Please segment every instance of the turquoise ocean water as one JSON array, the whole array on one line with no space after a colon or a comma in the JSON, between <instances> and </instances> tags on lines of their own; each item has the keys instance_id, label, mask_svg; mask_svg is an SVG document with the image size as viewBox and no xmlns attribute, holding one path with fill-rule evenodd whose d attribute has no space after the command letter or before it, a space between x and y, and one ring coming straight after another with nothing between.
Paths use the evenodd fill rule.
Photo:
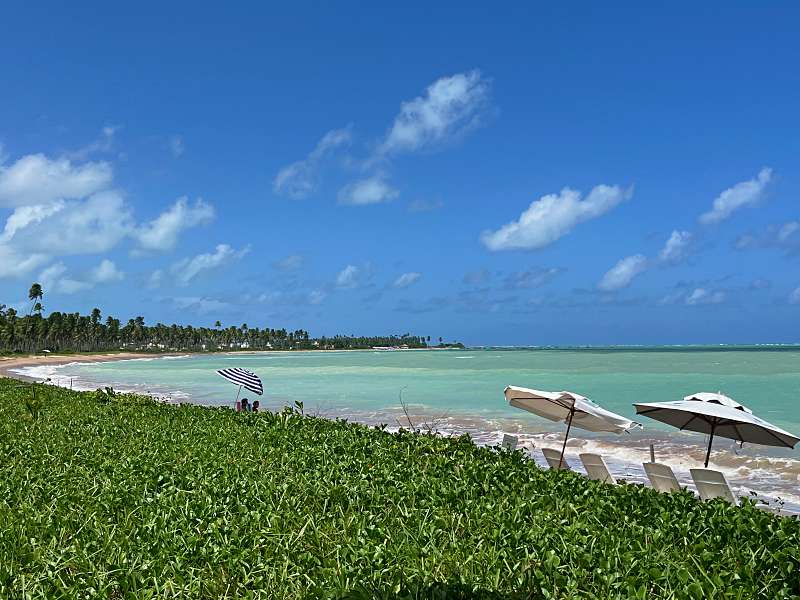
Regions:
<instances>
[{"instance_id":1,"label":"turquoise ocean water","mask_svg":"<svg viewBox=\"0 0 800 600\"><path fill-rule=\"evenodd\" d=\"M266 386L261 409L277 410L296 401L303 401L306 412L396 427L407 422L400 403L402 398L415 425L430 424L445 434L469 433L478 443L496 444L505 432L518 435L524 447L538 458L535 448L543 446L561 447L564 427L510 407L503 399L503 388L510 384L549 390L571 390L589 397L608 409L636 419L632 402L676 400L697 391L721 391L752 409L757 415L793 433L800 433L800 348L723 348L532 349L528 350L488 349L434 351L378 351L221 354L28 368L24 373L39 378L50 377L59 384L87 389L111 384L115 389L148 392L180 401L232 406L237 389L214 373L216 368L242 366L258 373ZM630 435L595 435L575 430L567 449L570 463L578 465L577 452L598 451L607 456L615 474L632 479L642 478L641 463L649 458L649 443L655 444L657 459L670 464L685 477L689 467L701 465L706 438L700 434L682 433L641 416L645 428ZM725 471L736 486L783 498L792 505L800 505L800 450L777 449L746 445L741 449L728 439L715 440L712 465Z\"/></svg>"}]
</instances>

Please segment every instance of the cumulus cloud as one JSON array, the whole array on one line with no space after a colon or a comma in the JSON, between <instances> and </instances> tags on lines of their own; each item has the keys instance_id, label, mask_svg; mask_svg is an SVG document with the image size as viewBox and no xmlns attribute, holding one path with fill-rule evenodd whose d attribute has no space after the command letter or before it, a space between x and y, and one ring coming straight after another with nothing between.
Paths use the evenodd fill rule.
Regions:
<instances>
[{"instance_id":1,"label":"cumulus cloud","mask_svg":"<svg viewBox=\"0 0 800 600\"><path fill-rule=\"evenodd\" d=\"M137 228L134 234L142 251L165 251L172 250L176 245L181 232L193 227L211 222L215 215L214 207L200 198L191 204L186 197L181 197L168 209L153 220Z\"/></svg>"},{"instance_id":2,"label":"cumulus cloud","mask_svg":"<svg viewBox=\"0 0 800 600\"><path fill-rule=\"evenodd\" d=\"M100 264L91 271L90 276L92 281L98 283L104 283L108 282L119 281L124 278L124 273L118 269L113 261L107 259L103 259Z\"/></svg>"},{"instance_id":3,"label":"cumulus cloud","mask_svg":"<svg viewBox=\"0 0 800 600\"><path fill-rule=\"evenodd\" d=\"M336 278L336 286L340 288L349 289L357 287L359 285L359 281L361 274L361 269L354 265L348 265L339 272Z\"/></svg>"},{"instance_id":4,"label":"cumulus cloud","mask_svg":"<svg viewBox=\"0 0 800 600\"><path fill-rule=\"evenodd\" d=\"M741 208L757 204L763 197L766 188L772 177L772 170L764 167L758 174L756 178L741 182L722 192L714 201L711 210L701 215L699 219L700 223L707 225L717 224L729 218L733 213Z\"/></svg>"},{"instance_id":5,"label":"cumulus cloud","mask_svg":"<svg viewBox=\"0 0 800 600\"><path fill-rule=\"evenodd\" d=\"M636 254L622 259L604 275L597 286L600 291L610 292L620 290L630 285L631 281L638 275L647 269L648 261L644 255Z\"/></svg>"},{"instance_id":6,"label":"cumulus cloud","mask_svg":"<svg viewBox=\"0 0 800 600\"><path fill-rule=\"evenodd\" d=\"M481 240L487 248L493 251L516 249L537 249L547 246L572 231L574 227L581 223L601 216L632 196L632 188L624 189L618 186L598 185L583 200L579 191L565 188L558 194L550 194L532 202L516 221L510 222L495 231L485 231L481 236Z\"/></svg>"},{"instance_id":7,"label":"cumulus cloud","mask_svg":"<svg viewBox=\"0 0 800 600\"><path fill-rule=\"evenodd\" d=\"M370 177L356 181L345 186L339 191L338 200L340 204L359 206L387 202L395 198L399 195L398 191L387 183L382 175L375 175Z\"/></svg>"},{"instance_id":8,"label":"cumulus cloud","mask_svg":"<svg viewBox=\"0 0 800 600\"><path fill-rule=\"evenodd\" d=\"M240 259L249 252L249 248L245 248L237 251L227 244L218 244L213 252L200 254L193 257L184 259L174 264L171 269L179 284L183 285L187 285L199 275L205 271L215 269Z\"/></svg>"},{"instance_id":9,"label":"cumulus cloud","mask_svg":"<svg viewBox=\"0 0 800 600\"><path fill-rule=\"evenodd\" d=\"M133 216L121 193L115 190L108 190L94 193L88 199L17 208L7 220L2 240L13 245L20 253L39 251L51 256L102 253L108 251L129 235L134 226Z\"/></svg>"},{"instance_id":10,"label":"cumulus cloud","mask_svg":"<svg viewBox=\"0 0 800 600\"><path fill-rule=\"evenodd\" d=\"M279 170L273 181L273 189L275 193L297 199L305 197L315 190L320 163L324 157L331 153L334 149L350 143L352 139L352 128L349 126L341 129L332 130L325 134L306 159L295 162Z\"/></svg>"},{"instance_id":11,"label":"cumulus cloud","mask_svg":"<svg viewBox=\"0 0 800 600\"><path fill-rule=\"evenodd\" d=\"M187 310L199 314L206 314L213 313L217 314L228 310L233 307L230 303L213 298L198 296L178 296L170 298L174 305L181 310Z\"/></svg>"},{"instance_id":12,"label":"cumulus cloud","mask_svg":"<svg viewBox=\"0 0 800 600\"><path fill-rule=\"evenodd\" d=\"M726 298L725 292L718 290L716 291L703 288L696 288L691 293L686 296L685 301L686 305L695 305L718 304L723 303Z\"/></svg>"},{"instance_id":13,"label":"cumulus cloud","mask_svg":"<svg viewBox=\"0 0 800 600\"><path fill-rule=\"evenodd\" d=\"M734 243L734 247L739 250L761 248L775 248L783 250L790 254L800 252L800 221L790 221L782 224L769 226L764 231L757 233L747 233L739 236Z\"/></svg>"},{"instance_id":14,"label":"cumulus cloud","mask_svg":"<svg viewBox=\"0 0 800 600\"><path fill-rule=\"evenodd\" d=\"M490 85L477 69L472 71L438 79L428 87L424 95L402 103L399 113L381 145L378 151L380 155L418 150L423 148L436 146L451 139L480 124L482 115L488 104Z\"/></svg>"},{"instance_id":15,"label":"cumulus cloud","mask_svg":"<svg viewBox=\"0 0 800 600\"><path fill-rule=\"evenodd\" d=\"M0 278L15 278L23 276L31 272L35 269L41 266L49 260L49 256L43 253L27 253L21 254L14 248L6 244L0 243Z\"/></svg>"},{"instance_id":16,"label":"cumulus cloud","mask_svg":"<svg viewBox=\"0 0 800 600\"><path fill-rule=\"evenodd\" d=\"M108 187L112 180L112 169L106 162L92 162L76 165L66 158L50 159L42 154L32 154L21 158L11 165L0 165L0 207L13 207L33 205L45 205L60 200L83 198Z\"/></svg>"},{"instance_id":17,"label":"cumulus cloud","mask_svg":"<svg viewBox=\"0 0 800 600\"><path fill-rule=\"evenodd\" d=\"M664 262L673 263L681 262L688 256L693 239L692 232L674 230L662 249L659 254L659 259Z\"/></svg>"},{"instance_id":18,"label":"cumulus cloud","mask_svg":"<svg viewBox=\"0 0 800 600\"><path fill-rule=\"evenodd\" d=\"M50 293L72 294L92 289L98 284L119 281L124 278L124 273L120 271L112 261L105 259L95 267L89 270L84 277L77 278L69 274L67 267L61 262L55 263L44 269L37 278L45 290Z\"/></svg>"},{"instance_id":19,"label":"cumulus cloud","mask_svg":"<svg viewBox=\"0 0 800 600\"><path fill-rule=\"evenodd\" d=\"M413 284L419 280L421 276L421 274L417 272L408 272L400 275L393 283L393 287L398 288L406 288Z\"/></svg>"},{"instance_id":20,"label":"cumulus cloud","mask_svg":"<svg viewBox=\"0 0 800 600\"><path fill-rule=\"evenodd\" d=\"M320 290L311 290L308 295L308 300L309 304L314 305L318 305L322 303L328 295L324 291Z\"/></svg>"},{"instance_id":21,"label":"cumulus cloud","mask_svg":"<svg viewBox=\"0 0 800 600\"><path fill-rule=\"evenodd\" d=\"M272 263L273 267L282 271L289 271L296 270L302 267L305 261L304 256L297 254L293 254Z\"/></svg>"}]
</instances>

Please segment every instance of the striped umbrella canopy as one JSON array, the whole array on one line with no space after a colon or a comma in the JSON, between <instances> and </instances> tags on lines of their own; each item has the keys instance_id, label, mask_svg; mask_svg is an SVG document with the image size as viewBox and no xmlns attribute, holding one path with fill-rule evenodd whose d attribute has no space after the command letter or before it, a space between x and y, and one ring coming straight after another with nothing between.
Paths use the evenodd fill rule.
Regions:
<instances>
[{"instance_id":1,"label":"striped umbrella canopy","mask_svg":"<svg viewBox=\"0 0 800 600\"><path fill-rule=\"evenodd\" d=\"M263 385L261 379L253 372L243 368L237 367L232 368L220 369L216 372L227 380L236 385L244 388L258 395L263 395Z\"/></svg>"}]
</instances>

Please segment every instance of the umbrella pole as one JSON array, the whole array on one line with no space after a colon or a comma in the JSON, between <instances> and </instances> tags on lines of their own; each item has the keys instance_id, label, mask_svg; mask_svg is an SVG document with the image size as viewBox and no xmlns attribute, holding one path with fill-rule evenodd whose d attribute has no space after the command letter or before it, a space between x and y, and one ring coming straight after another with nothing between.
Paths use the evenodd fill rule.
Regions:
<instances>
[{"instance_id":1,"label":"umbrella pole","mask_svg":"<svg viewBox=\"0 0 800 600\"><path fill-rule=\"evenodd\" d=\"M241 384L238 388L237 394L236 398L234 402L234 408L239 399L239 398L242 388Z\"/></svg>"},{"instance_id":2,"label":"umbrella pole","mask_svg":"<svg viewBox=\"0 0 800 600\"><path fill-rule=\"evenodd\" d=\"M708 466L712 445L716 423L712 424L712 425L705 461L704 468L707 468Z\"/></svg>"},{"instance_id":3,"label":"umbrella pole","mask_svg":"<svg viewBox=\"0 0 800 600\"><path fill-rule=\"evenodd\" d=\"M567 442L571 426L573 415L574 417L574 407L570 413L568 421L568 425L563 444L560 458L559 463L559 470L560 470L563 462L566 444Z\"/></svg>"}]
</instances>

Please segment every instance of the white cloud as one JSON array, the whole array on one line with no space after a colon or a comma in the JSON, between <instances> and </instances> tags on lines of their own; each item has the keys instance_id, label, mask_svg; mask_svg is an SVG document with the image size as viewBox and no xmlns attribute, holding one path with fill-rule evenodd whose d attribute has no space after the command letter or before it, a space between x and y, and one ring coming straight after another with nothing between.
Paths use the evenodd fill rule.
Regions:
<instances>
[{"instance_id":1,"label":"white cloud","mask_svg":"<svg viewBox=\"0 0 800 600\"><path fill-rule=\"evenodd\" d=\"M51 293L72 294L91 289L100 283L109 283L122 280L125 274L120 271L112 261L105 259L86 274L84 278L79 279L69 275L67 267L61 262L55 263L44 269L39 275L38 279L45 291Z\"/></svg>"},{"instance_id":2,"label":"white cloud","mask_svg":"<svg viewBox=\"0 0 800 600\"><path fill-rule=\"evenodd\" d=\"M232 306L230 303L207 297L191 296L179 296L170 298L175 306L182 310L186 310L201 314L217 313L229 310Z\"/></svg>"},{"instance_id":3,"label":"white cloud","mask_svg":"<svg viewBox=\"0 0 800 600\"><path fill-rule=\"evenodd\" d=\"M356 265L348 265L337 274L336 285L338 287L347 289L357 287L359 283L359 279L361 271Z\"/></svg>"},{"instance_id":4,"label":"white cloud","mask_svg":"<svg viewBox=\"0 0 800 600\"><path fill-rule=\"evenodd\" d=\"M179 284L186 285L204 271L214 269L239 259L249 252L249 248L245 248L237 251L227 244L218 244L213 253L204 253L179 261L172 266L172 272L176 277Z\"/></svg>"},{"instance_id":5,"label":"white cloud","mask_svg":"<svg viewBox=\"0 0 800 600\"><path fill-rule=\"evenodd\" d=\"M765 189L772 176L772 170L764 167L754 179L738 183L722 192L714 201L711 210L701 215L699 219L700 223L707 225L716 224L725 220L738 209L756 204L762 199Z\"/></svg>"},{"instance_id":6,"label":"white cloud","mask_svg":"<svg viewBox=\"0 0 800 600\"><path fill-rule=\"evenodd\" d=\"M49 204L61 199L77 199L91 195L109 186L112 180L112 169L106 162L91 162L80 165L73 165L67 158L49 159L42 154L26 155L9 166L0 165L0 206L12 207Z\"/></svg>"},{"instance_id":7,"label":"white cloud","mask_svg":"<svg viewBox=\"0 0 800 600\"><path fill-rule=\"evenodd\" d=\"M41 266L50 259L45 253L29 253L21 254L15 249L8 245L0 243L0 278L17 278L26 275L35 269Z\"/></svg>"},{"instance_id":8,"label":"white cloud","mask_svg":"<svg viewBox=\"0 0 800 600\"><path fill-rule=\"evenodd\" d=\"M550 194L532 202L528 209L521 214L519 220L508 223L496 231L485 231L481 236L482 243L492 251L515 249L537 249L547 246L567 234L578 224L601 216L632 196L632 188L624 189L618 186L598 185L582 201L580 192L565 187L559 194Z\"/></svg>"},{"instance_id":9,"label":"white cloud","mask_svg":"<svg viewBox=\"0 0 800 600\"><path fill-rule=\"evenodd\" d=\"M313 305L318 305L322 303L328 295L326 293L320 290L312 290L308 295L308 302Z\"/></svg>"},{"instance_id":10,"label":"white cloud","mask_svg":"<svg viewBox=\"0 0 800 600\"><path fill-rule=\"evenodd\" d=\"M181 197L169 208L152 221L139 227L135 233L136 238L141 249L147 251L165 251L173 249L177 243L180 233L190 228L211 222L215 215L214 207L199 197L192 206L186 197Z\"/></svg>"},{"instance_id":11,"label":"white cloud","mask_svg":"<svg viewBox=\"0 0 800 600\"><path fill-rule=\"evenodd\" d=\"M800 287L799 287L794 290L791 293L789 297L789 302L792 304L800 304Z\"/></svg>"},{"instance_id":12,"label":"white cloud","mask_svg":"<svg viewBox=\"0 0 800 600\"><path fill-rule=\"evenodd\" d=\"M152 272L147 281L147 288L154 289L160 287L163 280L164 274L161 269L157 269Z\"/></svg>"},{"instance_id":13,"label":"white cloud","mask_svg":"<svg viewBox=\"0 0 800 600\"><path fill-rule=\"evenodd\" d=\"M680 231L674 230L662 249L659 254L659 259L664 262L675 263L682 261L688 256L693 239L692 233L685 231Z\"/></svg>"},{"instance_id":14,"label":"white cloud","mask_svg":"<svg viewBox=\"0 0 800 600\"><path fill-rule=\"evenodd\" d=\"M338 200L340 204L353 205L366 205L380 203L389 201L395 198L399 195L398 191L387 183L382 175L375 175L370 177L356 181L345 186L339 191Z\"/></svg>"},{"instance_id":15,"label":"white cloud","mask_svg":"<svg viewBox=\"0 0 800 600\"><path fill-rule=\"evenodd\" d=\"M122 127L108 125L103 127L99 137L84 147L76 151L68 153L66 157L71 160L85 160L91 155L97 153L108 153L112 151L114 147L114 139L116 132Z\"/></svg>"},{"instance_id":16,"label":"white cloud","mask_svg":"<svg viewBox=\"0 0 800 600\"><path fill-rule=\"evenodd\" d=\"M283 168L278 172L273 181L273 189L276 194L284 195L297 199L305 197L315 190L320 161L333 150L343 145L349 144L352 138L351 126L340 129L332 130L326 133L306 159L295 162Z\"/></svg>"},{"instance_id":17,"label":"white cloud","mask_svg":"<svg viewBox=\"0 0 800 600\"><path fill-rule=\"evenodd\" d=\"M68 294L72 294L89 289L94 285L86 281L77 280L67 276L67 268L63 263L59 262L48 267L41 272L37 280L42 286L45 292Z\"/></svg>"},{"instance_id":18,"label":"white cloud","mask_svg":"<svg viewBox=\"0 0 800 600\"><path fill-rule=\"evenodd\" d=\"M800 222L796 221L790 221L780 226L777 233L777 238L778 242L786 242L790 240L796 232L800 231Z\"/></svg>"},{"instance_id":19,"label":"white cloud","mask_svg":"<svg viewBox=\"0 0 800 600\"><path fill-rule=\"evenodd\" d=\"M396 288L404 288L408 287L413 284L421 278L421 274L417 272L409 272L401 274L394 282L393 285Z\"/></svg>"},{"instance_id":20,"label":"white cloud","mask_svg":"<svg viewBox=\"0 0 800 600\"><path fill-rule=\"evenodd\" d=\"M385 139L379 148L379 154L383 155L405 151L412 151L440 144L478 125L483 111L488 104L490 84L477 69L469 72L441 78L430 85L423 96L402 103L400 111Z\"/></svg>"},{"instance_id":21,"label":"white cloud","mask_svg":"<svg viewBox=\"0 0 800 600\"><path fill-rule=\"evenodd\" d=\"M134 226L132 213L119 192L114 190L106 190L94 194L86 199L35 207L18 207L7 221L3 236L5 241L13 244L19 252L40 252L51 256L102 253L111 249L130 234Z\"/></svg>"},{"instance_id":22,"label":"white cloud","mask_svg":"<svg viewBox=\"0 0 800 600\"><path fill-rule=\"evenodd\" d=\"M609 292L618 290L627 287L635 277L647 269L648 263L647 259L644 255L638 254L621 259L605 274L597 286L599 290Z\"/></svg>"},{"instance_id":23,"label":"white cloud","mask_svg":"<svg viewBox=\"0 0 800 600\"><path fill-rule=\"evenodd\" d=\"M170 150L174 157L178 158L183 155L185 151L185 147L183 138L179 135L174 135L169 139L169 144Z\"/></svg>"},{"instance_id":24,"label":"white cloud","mask_svg":"<svg viewBox=\"0 0 800 600\"><path fill-rule=\"evenodd\" d=\"M282 271L289 271L296 270L302 267L305 261L304 257L302 255L294 254L285 257L272 263L275 268Z\"/></svg>"},{"instance_id":25,"label":"white cloud","mask_svg":"<svg viewBox=\"0 0 800 600\"><path fill-rule=\"evenodd\" d=\"M97 283L104 283L108 282L119 281L124 278L124 273L117 268L114 262L105 258L98 266L93 269L90 274L91 280Z\"/></svg>"},{"instance_id":26,"label":"white cloud","mask_svg":"<svg viewBox=\"0 0 800 600\"><path fill-rule=\"evenodd\" d=\"M723 291L718 291L708 290L704 288L695 288L690 294L686 296L685 301L687 305L719 304L725 301L726 296Z\"/></svg>"},{"instance_id":27,"label":"white cloud","mask_svg":"<svg viewBox=\"0 0 800 600\"><path fill-rule=\"evenodd\" d=\"M2 234L0 234L0 243L11 240L14 236L16 232L34 224L39 223L64 209L67 204L63 201L57 201L50 204L40 205L23 206L17 207L7 220Z\"/></svg>"}]
</instances>

